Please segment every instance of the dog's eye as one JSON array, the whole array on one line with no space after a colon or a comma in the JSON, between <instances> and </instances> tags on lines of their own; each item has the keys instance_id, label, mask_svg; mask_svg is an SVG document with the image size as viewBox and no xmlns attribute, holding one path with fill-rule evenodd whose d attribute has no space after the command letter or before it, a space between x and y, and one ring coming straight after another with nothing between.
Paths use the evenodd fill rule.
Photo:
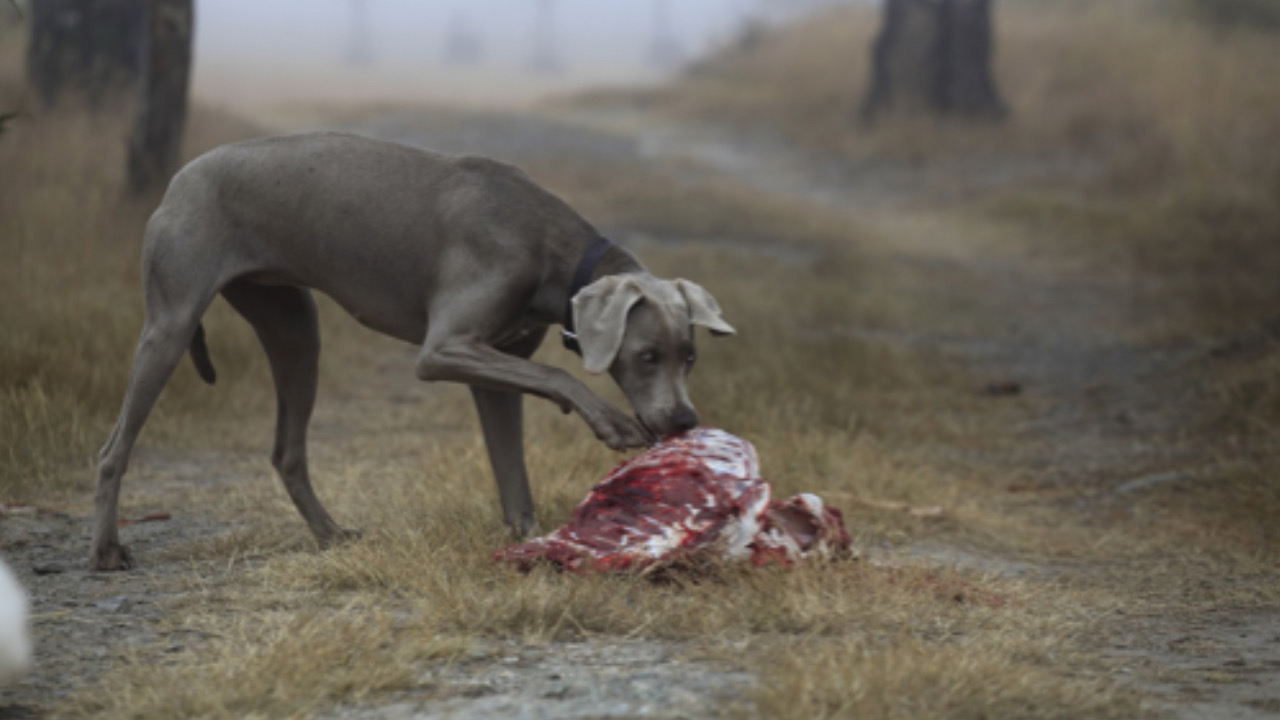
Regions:
<instances>
[{"instance_id":1,"label":"dog's eye","mask_svg":"<svg viewBox=\"0 0 1280 720\"><path fill-rule=\"evenodd\" d=\"M697 356L695 352L689 351L686 357L686 363L691 366L696 362Z\"/></svg>"},{"instance_id":2,"label":"dog's eye","mask_svg":"<svg viewBox=\"0 0 1280 720\"><path fill-rule=\"evenodd\" d=\"M640 361L646 364L656 364L658 360L658 355L656 351L650 350L645 350L640 353L639 357Z\"/></svg>"}]
</instances>

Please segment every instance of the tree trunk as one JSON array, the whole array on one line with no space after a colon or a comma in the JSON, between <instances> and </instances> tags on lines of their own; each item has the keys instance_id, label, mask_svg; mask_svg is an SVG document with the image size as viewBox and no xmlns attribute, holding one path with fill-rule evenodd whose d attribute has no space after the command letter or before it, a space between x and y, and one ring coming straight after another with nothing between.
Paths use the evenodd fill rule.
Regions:
<instances>
[{"instance_id":1,"label":"tree trunk","mask_svg":"<svg viewBox=\"0 0 1280 720\"><path fill-rule=\"evenodd\" d=\"M991 75L992 40L990 0L885 0L884 23L872 51L872 81L861 110L862 121L869 122L885 112L1000 118L1006 113Z\"/></svg>"},{"instance_id":2,"label":"tree trunk","mask_svg":"<svg viewBox=\"0 0 1280 720\"><path fill-rule=\"evenodd\" d=\"M990 0L950 0L943 3L946 32L943 52L945 80L943 84L942 104L944 111L971 116L1003 116L1006 111L995 86L991 71L993 42L992 38Z\"/></svg>"},{"instance_id":3,"label":"tree trunk","mask_svg":"<svg viewBox=\"0 0 1280 720\"><path fill-rule=\"evenodd\" d=\"M141 69L140 54L147 0L37 0L29 5L31 34L27 57L28 80L39 103L46 108L55 106L69 97L83 97L91 109L99 109L112 100L126 97L135 86Z\"/></svg>"},{"instance_id":4,"label":"tree trunk","mask_svg":"<svg viewBox=\"0 0 1280 720\"><path fill-rule=\"evenodd\" d=\"M146 37L143 53L145 59L139 104L128 146L128 178L131 189L137 194L166 183L180 160L182 138L186 117L194 22L193 0L149 0Z\"/></svg>"}]
</instances>

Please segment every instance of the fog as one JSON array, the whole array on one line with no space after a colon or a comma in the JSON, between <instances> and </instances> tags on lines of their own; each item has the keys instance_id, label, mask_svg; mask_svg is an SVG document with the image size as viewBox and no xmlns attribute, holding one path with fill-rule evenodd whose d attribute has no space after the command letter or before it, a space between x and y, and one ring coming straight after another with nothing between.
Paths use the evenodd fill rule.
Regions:
<instances>
[{"instance_id":1,"label":"fog","mask_svg":"<svg viewBox=\"0 0 1280 720\"><path fill-rule=\"evenodd\" d=\"M194 93L203 100L236 106L341 101L440 102L487 106L523 104L544 96L599 85L635 85L659 81L678 64L730 39L750 19L774 18L824 3L818 0L518 0L219 0L198 3Z\"/></svg>"}]
</instances>

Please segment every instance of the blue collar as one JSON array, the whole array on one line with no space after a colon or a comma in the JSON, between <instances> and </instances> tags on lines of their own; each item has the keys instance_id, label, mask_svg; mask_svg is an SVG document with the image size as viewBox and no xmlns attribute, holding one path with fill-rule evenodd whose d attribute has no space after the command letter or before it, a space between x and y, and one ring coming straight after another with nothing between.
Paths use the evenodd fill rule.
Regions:
<instances>
[{"instance_id":1,"label":"blue collar","mask_svg":"<svg viewBox=\"0 0 1280 720\"><path fill-rule=\"evenodd\" d=\"M605 237L599 236L586 250L578 264L571 282L566 303L566 311L561 333L563 343L565 348L581 356L581 348L575 330L572 304L572 300L583 288L589 284L599 264L605 253L613 244Z\"/></svg>"}]
</instances>

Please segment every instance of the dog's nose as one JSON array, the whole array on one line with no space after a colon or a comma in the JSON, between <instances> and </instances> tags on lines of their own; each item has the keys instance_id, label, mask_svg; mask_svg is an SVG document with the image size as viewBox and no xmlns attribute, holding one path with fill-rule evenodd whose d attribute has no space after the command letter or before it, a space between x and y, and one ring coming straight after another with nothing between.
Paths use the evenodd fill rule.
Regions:
<instances>
[{"instance_id":1,"label":"dog's nose","mask_svg":"<svg viewBox=\"0 0 1280 720\"><path fill-rule=\"evenodd\" d=\"M699 420L697 413L693 408L686 406L676 409L669 418L670 426L673 430L673 434L680 434L697 427Z\"/></svg>"}]
</instances>

